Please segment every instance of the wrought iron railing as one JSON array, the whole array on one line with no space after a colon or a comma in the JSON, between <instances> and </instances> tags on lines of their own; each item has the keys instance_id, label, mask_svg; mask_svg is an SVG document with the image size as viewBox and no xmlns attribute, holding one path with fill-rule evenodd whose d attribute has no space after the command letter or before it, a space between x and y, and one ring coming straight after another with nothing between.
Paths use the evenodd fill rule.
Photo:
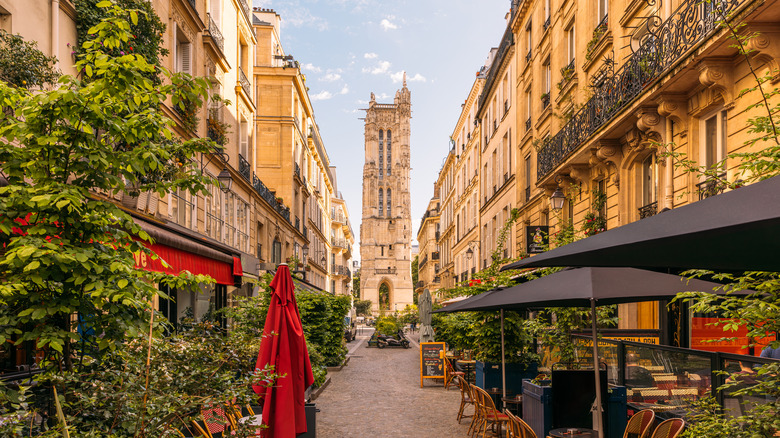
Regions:
<instances>
[{"instance_id":1,"label":"wrought iron railing","mask_svg":"<svg viewBox=\"0 0 780 438\"><path fill-rule=\"evenodd\" d=\"M295 219L295 229L300 231L300 218L296 216Z\"/></svg>"},{"instance_id":2,"label":"wrought iron railing","mask_svg":"<svg viewBox=\"0 0 780 438\"><path fill-rule=\"evenodd\" d=\"M551 22L551 18L549 15L544 22L543 25L543 29L545 32L548 28L549 29Z\"/></svg>"},{"instance_id":3,"label":"wrought iron railing","mask_svg":"<svg viewBox=\"0 0 780 438\"><path fill-rule=\"evenodd\" d=\"M254 189L258 194L262 198L289 223L291 223L290 214L290 209L279 203L275 196L255 174L253 174L252 183Z\"/></svg>"},{"instance_id":4,"label":"wrought iron railing","mask_svg":"<svg viewBox=\"0 0 780 438\"><path fill-rule=\"evenodd\" d=\"M431 260L440 260L440 253L437 251L431 253Z\"/></svg>"},{"instance_id":5,"label":"wrought iron railing","mask_svg":"<svg viewBox=\"0 0 780 438\"><path fill-rule=\"evenodd\" d=\"M697 191L699 195L699 200L700 200L719 194L723 192L727 186L726 182L725 184L726 173L722 173L713 178L708 178L704 181L700 183L696 184Z\"/></svg>"},{"instance_id":6,"label":"wrought iron railing","mask_svg":"<svg viewBox=\"0 0 780 438\"><path fill-rule=\"evenodd\" d=\"M239 153L239 168L238 170L240 175L249 182L252 182L251 178L252 172L250 165L246 159Z\"/></svg>"},{"instance_id":7,"label":"wrought iron railing","mask_svg":"<svg viewBox=\"0 0 780 438\"><path fill-rule=\"evenodd\" d=\"M531 117L528 117L525 122L525 128L527 132L531 130L532 122Z\"/></svg>"},{"instance_id":8,"label":"wrought iron railing","mask_svg":"<svg viewBox=\"0 0 780 438\"><path fill-rule=\"evenodd\" d=\"M654 215L657 213L658 203L657 201L650 203L639 208L638 209L640 220Z\"/></svg>"},{"instance_id":9,"label":"wrought iron railing","mask_svg":"<svg viewBox=\"0 0 780 438\"><path fill-rule=\"evenodd\" d=\"M332 238L331 241L331 245L336 248L346 248L347 244L346 239L342 238Z\"/></svg>"},{"instance_id":10,"label":"wrought iron railing","mask_svg":"<svg viewBox=\"0 0 780 438\"><path fill-rule=\"evenodd\" d=\"M209 34L214 42L220 50L224 53L224 38L219 28L212 18L209 16L209 26L208 30Z\"/></svg>"},{"instance_id":11,"label":"wrought iron railing","mask_svg":"<svg viewBox=\"0 0 780 438\"><path fill-rule=\"evenodd\" d=\"M239 4L241 5L241 8L244 13L247 20L251 23L252 21L251 9L250 9L249 5L246 0L239 0Z\"/></svg>"},{"instance_id":12,"label":"wrought iron railing","mask_svg":"<svg viewBox=\"0 0 780 438\"><path fill-rule=\"evenodd\" d=\"M542 108L545 109L550 105L550 97L549 92L545 93L541 96L542 105Z\"/></svg>"},{"instance_id":13,"label":"wrought iron railing","mask_svg":"<svg viewBox=\"0 0 780 438\"><path fill-rule=\"evenodd\" d=\"M532 51L529 49L525 57L525 59L526 63L530 63L532 56Z\"/></svg>"},{"instance_id":14,"label":"wrought iron railing","mask_svg":"<svg viewBox=\"0 0 780 438\"><path fill-rule=\"evenodd\" d=\"M531 195L531 187L526 187L525 190L525 200L526 202L530 201Z\"/></svg>"},{"instance_id":15,"label":"wrought iron railing","mask_svg":"<svg viewBox=\"0 0 780 438\"><path fill-rule=\"evenodd\" d=\"M304 237L308 238L308 227L305 225L303 225L302 228L302 233L304 236Z\"/></svg>"},{"instance_id":16,"label":"wrought iron railing","mask_svg":"<svg viewBox=\"0 0 780 438\"><path fill-rule=\"evenodd\" d=\"M252 99L251 90L251 85L243 70L239 66L239 78L242 88L244 92L250 100Z\"/></svg>"},{"instance_id":17,"label":"wrought iron railing","mask_svg":"<svg viewBox=\"0 0 780 438\"><path fill-rule=\"evenodd\" d=\"M294 173L299 179L301 176L300 166L298 163L294 163Z\"/></svg>"},{"instance_id":18,"label":"wrought iron railing","mask_svg":"<svg viewBox=\"0 0 780 438\"><path fill-rule=\"evenodd\" d=\"M196 12L197 14L197 11L196 0L188 0L188 2Z\"/></svg>"},{"instance_id":19,"label":"wrought iron railing","mask_svg":"<svg viewBox=\"0 0 780 438\"><path fill-rule=\"evenodd\" d=\"M594 88L594 94L560 131L546 143L538 155L537 179L543 178L559 165L593 134L616 116L644 91L647 86L678 62L719 27L718 20L736 9L741 0L715 0L711 3L704 3L697 0L687 0L667 20L655 27L651 27L647 35L642 38L638 47L618 70L612 73L613 62L609 61L607 75L598 88Z\"/></svg>"}]
</instances>

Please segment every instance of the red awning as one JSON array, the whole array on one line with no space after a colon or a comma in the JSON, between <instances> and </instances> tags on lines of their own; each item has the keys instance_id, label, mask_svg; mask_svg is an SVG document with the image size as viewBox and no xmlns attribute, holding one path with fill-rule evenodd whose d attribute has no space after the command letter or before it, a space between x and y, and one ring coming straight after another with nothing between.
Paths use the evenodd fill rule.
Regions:
<instances>
[{"instance_id":1,"label":"red awning","mask_svg":"<svg viewBox=\"0 0 780 438\"><path fill-rule=\"evenodd\" d=\"M142 243L153 251L161 258L153 259L144 253L135 254L135 266L146 270L177 275L184 269L194 274L201 274L211 276L218 284L235 285L234 276L236 269L240 272L239 276L243 274L239 257L233 257L233 264L227 263L210 258L157 243L153 244ZM169 267L164 267L161 259L166 261Z\"/></svg>"}]
</instances>

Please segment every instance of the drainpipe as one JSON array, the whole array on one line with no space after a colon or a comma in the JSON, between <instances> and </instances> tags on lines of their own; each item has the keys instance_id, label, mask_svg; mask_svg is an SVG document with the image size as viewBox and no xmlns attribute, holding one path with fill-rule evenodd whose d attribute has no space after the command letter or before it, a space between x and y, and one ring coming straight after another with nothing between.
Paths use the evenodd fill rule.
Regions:
<instances>
[{"instance_id":1,"label":"drainpipe","mask_svg":"<svg viewBox=\"0 0 780 438\"><path fill-rule=\"evenodd\" d=\"M55 57L56 60L55 67L59 68L59 57L57 52L59 45L59 11L60 5L59 0L51 0L51 11L52 15L51 20L51 55Z\"/></svg>"},{"instance_id":2,"label":"drainpipe","mask_svg":"<svg viewBox=\"0 0 780 438\"><path fill-rule=\"evenodd\" d=\"M664 208L673 209L673 179L674 175L672 158L669 154L665 159L665 185L664 196L665 200L664 204ZM671 144L673 139L673 120L668 117L665 118L666 126L665 139L667 144Z\"/></svg>"}]
</instances>

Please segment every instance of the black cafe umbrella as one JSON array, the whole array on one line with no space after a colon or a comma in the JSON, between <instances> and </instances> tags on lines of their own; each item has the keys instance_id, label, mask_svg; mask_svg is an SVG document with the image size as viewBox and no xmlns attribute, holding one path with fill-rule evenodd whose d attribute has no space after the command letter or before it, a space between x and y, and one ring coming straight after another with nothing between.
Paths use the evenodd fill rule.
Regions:
<instances>
[{"instance_id":1,"label":"black cafe umbrella","mask_svg":"<svg viewBox=\"0 0 780 438\"><path fill-rule=\"evenodd\" d=\"M678 271L698 268L732 272L751 270L780 271L780 206L780 176L778 176L655 215L569 244L505 266L501 270L531 267L576 266L630 267Z\"/></svg>"},{"instance_id":2,"label":"black cafe umbrella","mask_svg":"<svg viewBox=\"0 0 780 438\"><path fill-rule=\"evenodd\" d=\"M571 268L502 290L489 291L471 298L455 308L448 306L434 312L455 312L501 310L503 334L503 311L547 307L590 307L594 316L596 306L643 301L652 301L670 298L681 292L692 291L701 291L712 292L720 284L694 279L687 279L679 276L632 268ZM592 325L594 369L596 374L596 406L601 406L600 380L598 375L599 363L596 338L597 332L595 318L592 318ZM597 427L603 437L603 428L601 424L601 416L597 414ZM506 365L502 356L502 369ZM503 357L503 335L502 337L502 355Z\"/></svg>"}]
</instances>

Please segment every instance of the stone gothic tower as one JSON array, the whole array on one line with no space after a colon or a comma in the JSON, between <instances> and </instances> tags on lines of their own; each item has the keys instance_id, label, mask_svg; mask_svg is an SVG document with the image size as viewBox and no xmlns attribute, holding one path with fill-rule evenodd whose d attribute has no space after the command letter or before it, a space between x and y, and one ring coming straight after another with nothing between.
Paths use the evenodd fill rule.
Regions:
<instances>
[{"instance_id":1,"label":"stone gothic tower","mask_svg":"<svg viewBox=\"0 0 780 438\"><path fill-rule=\"evenodd\" d=\"M396 93L393 105L377 103L372 92L365 120L365 161L363 173L362 221L360 231L361 273L360 298L371 300L373 313L377 313L382 309L389 311L401 310L408 304L413 304L413 288L411 272L411 240L412 232L410 202L410 137L411 97L404 74L403 88Z\"/></svg>"}]
</instances>

